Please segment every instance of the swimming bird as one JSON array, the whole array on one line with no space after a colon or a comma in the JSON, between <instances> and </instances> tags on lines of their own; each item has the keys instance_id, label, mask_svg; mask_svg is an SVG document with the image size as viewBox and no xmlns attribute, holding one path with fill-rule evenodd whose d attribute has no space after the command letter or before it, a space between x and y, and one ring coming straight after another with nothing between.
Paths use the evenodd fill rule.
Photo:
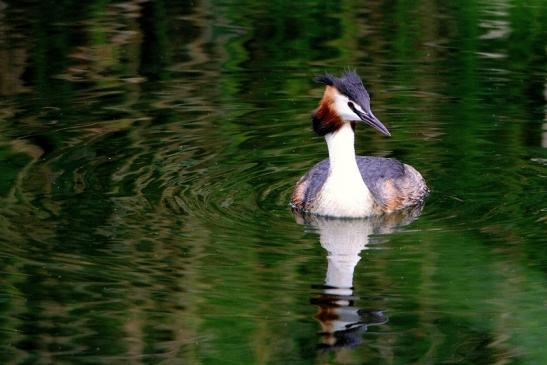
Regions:
<instances>
[{"instance_id":1,"label":"swimming bird","mask_svg":"<svg viewBox=\"0 0 547 365\"><path fill-rule=\"evenodd\" d=\"M326 86L318 108L312 113L312 123L315 133L324 137L328 147L329 158L318 163L307 172L296 184L291 199L291 206L298 211L324 216L356 218L389 213L422 204L429 191L424 179L415 168L391 158L364 156L355 156L354 141L356 122L364 122L386 136L392 135L388 130L372 112L370 105L370 97L361 79L355 71L348 71L339 77L329 74L317 76L314 80Z\"/></svg>"}]
</instances>

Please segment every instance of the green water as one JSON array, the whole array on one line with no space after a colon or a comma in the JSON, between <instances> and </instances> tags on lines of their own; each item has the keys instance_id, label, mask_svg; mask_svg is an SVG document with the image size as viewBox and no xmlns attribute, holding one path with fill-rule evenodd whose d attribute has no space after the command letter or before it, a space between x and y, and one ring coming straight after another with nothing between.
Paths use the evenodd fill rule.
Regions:
<instances>
[{"instance_id":1,"label":"green water","mask_svg":"<svg viewBox=\"0 0 547 365\"><path fill-rule=\"evenodd\" d=\"M343 1L307 2L277 1L118 2L0 1L0 364L547 364L547 90L547 3L543 1ZM372 96L372 110L393 133L390 139L360 125L356 137L358 154L395 157L420 169L433 191L419 217L355 222L297 222L287 205L294 182L312 165L327 156L324 141L311 132L310 114L323 92L311 77L325 71L338 72L349 66L357 68ZM326 281L329 264L340 258L353 259L352 289L336 289Z\"/></svg>"}]
</instances>

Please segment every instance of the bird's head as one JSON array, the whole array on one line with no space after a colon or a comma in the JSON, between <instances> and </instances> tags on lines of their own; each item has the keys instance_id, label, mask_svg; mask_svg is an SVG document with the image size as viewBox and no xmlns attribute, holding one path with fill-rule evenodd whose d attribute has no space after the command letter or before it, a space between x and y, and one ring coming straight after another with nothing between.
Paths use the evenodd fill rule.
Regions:
<instances>
[{"instance_id":1,"label":"bird's head","mask_svg":"<svg viewBox=\"0 0 547 365\"><path fill-rule=\"evenodd\" d=\"M358 121L362 121L376 129L386 136L392 135L388 130L372 112L370 106L370 97L359 76L353 71L348 71L340 77L328 74L315 77L315 81L326 85L325 91L321 100L319 107L313 112L312 117L314 131L319 135L323 136L336 131L346 123L353 123Z\"/></svg>"}]
</instances>

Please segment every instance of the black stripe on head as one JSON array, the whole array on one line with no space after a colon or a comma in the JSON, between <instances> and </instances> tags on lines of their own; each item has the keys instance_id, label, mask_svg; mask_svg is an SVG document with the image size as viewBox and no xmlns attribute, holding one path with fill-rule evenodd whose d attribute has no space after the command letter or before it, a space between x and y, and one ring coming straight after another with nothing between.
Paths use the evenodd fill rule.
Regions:
<instances>
[{"instance_id":1,"label":"black stripe on head","mask_svg":"<svg viewBox=\"0 0 547 365\"><path fill-rule=\"evenodd\" d=\"M356 103L360 105L363 110L370 111L370 97L361 79L355 71L348 71L339 78L330 74L321 75L314 78L316 82L319 82L330 86L334 86L341 94L343 94Z\"/></svg>"},{"instance_id":2,"label":"black stripe on head","mask_svg":"<svg viewBox=\"0 0 547 365\"><path fill-rule=\"evenodd\" d=\"M326 85L332 86L334 85L334 81L337 79L334 75L326 74L324 75L319 75L315 77L314 76L314 81L318 83L322 83Z\"/></svg>"}]
</instances>

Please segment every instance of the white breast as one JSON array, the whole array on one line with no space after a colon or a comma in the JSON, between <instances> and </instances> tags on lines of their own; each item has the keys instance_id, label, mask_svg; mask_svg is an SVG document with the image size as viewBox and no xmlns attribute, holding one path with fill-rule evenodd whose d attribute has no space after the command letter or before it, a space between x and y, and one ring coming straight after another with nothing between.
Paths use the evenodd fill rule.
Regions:
<instances>
[{"instance_id":1,"label":"white breast","mask_svg":"<svg viewBox=\"0 0 547 365\"><path fill-rule=\"evenodd\" d=\"M325 136L329 151L330 170L329 175L319 193L313 209L314 213L327 216L340 217L363 217L371 215L373 211L374 200L369 190L363 180L356 161L354 146L354 133L349 124L347 124L336 132Z\"/></svg>"},{"instance_id":2,"label":"white breast","mask_svg":"<svg viewBox=\"0 0 547 365\"><path fill-rule=\"evenodd\" d=\"M371 215L373 210L373 199L370 192L364 183L360 175L358 176L335 174L331 173L324 184L314 205L314 210L317 214L336 217L362 217Z\"/></svg>"}]
</instances>

